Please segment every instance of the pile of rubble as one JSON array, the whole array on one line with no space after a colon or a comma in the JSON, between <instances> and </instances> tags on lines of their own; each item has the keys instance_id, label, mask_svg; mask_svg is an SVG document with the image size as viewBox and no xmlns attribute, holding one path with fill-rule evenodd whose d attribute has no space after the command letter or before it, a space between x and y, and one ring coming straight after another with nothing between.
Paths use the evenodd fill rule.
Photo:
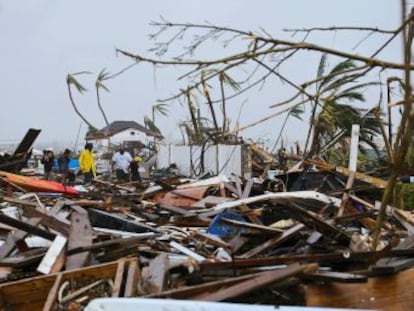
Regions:
<instances>
[{"instance_id":1,"label":"pile of rubble","mask_svg":"<svg viewBox=\"0 0 414 311\"><path fill-rule=\"evenodd\" d=\"M378 209L375 200L380 198L385 181L357 173L352 188L345 187L350 173L344 169L313 161L302 169L282 175L276 180L243 179L237 176L193 180L173 178L159 180L146 184L118 184L96 180L89 187L52 187L50 192L35 179L26 177L23 181L8 173L0 173L0 226L2 241L0 248L0 305L2 310L81 310L93 299L99 297L142 297L237 302L257 304L377 308L396 311L399 303L410 309L409 286L405 291L414 263L414 219L409 212L390 207L382 229L380 246L372 251L372 234Z\"/></svg>"}]
</instances>

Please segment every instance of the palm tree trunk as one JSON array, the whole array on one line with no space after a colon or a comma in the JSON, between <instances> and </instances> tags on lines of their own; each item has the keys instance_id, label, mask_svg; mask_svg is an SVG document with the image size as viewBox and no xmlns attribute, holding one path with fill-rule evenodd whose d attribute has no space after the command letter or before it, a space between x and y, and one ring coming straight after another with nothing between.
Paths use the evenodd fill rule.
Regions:
<instances>
[{"instance_id":1,"label":"palm tree trunk","mask_svg":"<svg viewBox=\"0 0 414 311\"><path fill-rule=\"evenodd\" d=\"M223 77L224 76L220 75L220 85L222 100L223 123L222 129L223 137L227 130L227 119L226 104L224 90L224 84Z\"/></svg>"},{"instance_id":2,"label":"palm tree trunk","mask_svg":"<svg viewBox=\"0 0 414 311\"><path fill-rule=\"evenodd\" d=\"M313 133L311 147L309 147L310 150L308 151L308 145L311 139L311 135L314 130L314 125L316 121L315 119L318 102L319 101L315 100L314 103L310 120L310 124L309 129L306 140L304 148L304 158L307 158L313 151L312 149L313 141L315 138L315 133Z\"/></svg>"},{"instance_id":3,"label":"palm tree trunk","mask_svg":"<svg viewBox=\"0 0 414 311\"><path fill-rule=\"evenodd\" d=\"M412 123L414 120L414 113L412 113L412 100L411 96L412 92L411 81L411 72L410 68L412 56L411 51L413 39L413 26L408 23L408 29L403 29L403 43L405 74L404 104L403 105L404 109L399 128L395 144L394 153L391 174L388 180L387 186L384 192L379 213L377 217L375 229L373 235L373 240L372 249L376 251L379 240L381 231L385 217L386 207L392 201L394 189L397 182L397 178L400 173L410 145L411 143L413 130ZM405 21L406 15L406 1L402 0L402 20ZM414 15L414 8L410 14L411 19Z\"/></svg>"},{"instance_id":4,"label":"palm tree trunk","mask_svg":"<svg viewBox=\"0 0 414 311\"><path fill-rule=\"evenodd\" d=\"M289 113L288 113L285 118L280 131L275 143L271 151L271 153L273 153L277 147L278 144L283 133L285 127L287 123L288 119L290 115Z\"/></svg>"},{"instance_id":5,"label":"palm tree trunk","mask_svg":"<svg viewBox=\"0 0 414 311\"><path fill-rule=\"evenodd\" d=\"M96 87L97 103L100 111L105 121L107 127L108 125L109 127L109 123L105 112L104 111L104 110L101 104L99 91L99 87Z\"/></svg>"},{"instance_id":6,"label":"palm tree trunk","mask_svg":"<svg viewBox=\"0 0 414 311\"><path fill-rule=\"evenodd\" d=\"M72 94L71 88L69 83L67 83L68 92L70 100L71 103L76 113L89 127L94 128L95 128L80 112L77 107L74 101Z\"/></svg>"},{"instance_id":7,"label":"palm tree trunk","mask_svg":"<svg viewBox=\"0 0 414 311\"><path fill-rule=\"evenodd\" d=\"M187 93L187 101L189 109L192 122L195 134L195 141L198 141L199 137L199 132L197 119L195 115L194 109L193 109L191 100L189 90Z\"/></svg>"}]
</instances>

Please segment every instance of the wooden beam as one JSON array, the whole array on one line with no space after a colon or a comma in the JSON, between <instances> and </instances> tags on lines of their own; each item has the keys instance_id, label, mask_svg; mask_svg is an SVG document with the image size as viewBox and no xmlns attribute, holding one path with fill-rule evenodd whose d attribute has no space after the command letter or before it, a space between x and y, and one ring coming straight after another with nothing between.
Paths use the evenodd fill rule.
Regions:
<instances>
[{"instance_id":1,"label":"wooden beam","mask_svg":"<svg viewBox=\"0 0 414 311\"><path fill-rule=\"evenodd\" d=\"M57 235L37 269L37 271L44 274L48 274L58 272L62 269L65 261L65 247L68 240L64 237Z\"/></svg>"},{"instance_id":2,"label":"wooden beam","mask_svg":"<svg viewBox=\"0 0 414 311\"><path fill-rule=\"evenodd\" d=\"M0 213L0 222L4 223L13 227L27 232L31 234L39 236L49 240L54 240L56 236L56 235L50 232L24 222L13 218L6 215L2 213Z\"/></svg>"},{"instance_id":3,"label":"wooden beam","mask_svg":"<svg viewBox=\"0 0 414 311\"><path fill-rule=\"evenodd\" d=\"M73 249L79 247L84 247L91 246L93 241L93 234L87 211L80 207L78 207L71 213L71 224L69 237L68 244L68 249ZM67 270L83 267L88 262L89 258L89 252L84 252L72 255L71 255L66 258L66 262L65 266Z\"/></svg>"},{"instance_id":4,"label":"wooden beam","mask_svg":"<svg viewBox=\"0 0 414 311\"><path fill-rule=\"evenodd\" d=\"M112 291L112 297L118 297L120 296L121 286L123 280L123 276L125 267L126 259L124 258L120 260L119 259L117 266L117 268L114 280L114 285Z\"/></svg>"},{"instance_id":5,"label":"wooden beam","mask_svg":"<svg viewBox=\"0 0 414 311\"><path fill-rule=\"evenodd\" d=\"M274 270L261 272L256 276L252 278L226 288L221 290L216 290L211 293L205 293L192 298L195 300L212 301L221 301L226 300L246 294L260 289L271 285L275 283L280 282L288 278L299 274L305 271L314 271L318 268L318 264L311 264L305 265L293 264L285 268Z\"/></svg>"},{"instance_id":6,"label":"wooden beam","mask_svg":"<svg viewBox=\"0 0 414 311\"><path fill-rule=\"evenodd\" d=\"M29 234L25 231L21 230L18 230L12 233L9 233L6 240L0 248L0 258L3 258L11 254L12 250L13 251L17 246L21 252L27 250L27 246L24 242L24 238ZM40 218L30 218L27 223L31 225L35 226L40 222Z\"/></svg>"},{"instance_id":7,"label":"wooden beam","mask_svg":"<svg viewBox=\"0 0 414 311\"><path fill-rule=\"evenodd\" d=\"M162 253L150 261L148 268L148 272L144 278L144 287L147 293L152 294L157 294L161 293L165 289L167 281L167 275L169 268L169 262L167 253Z\"/></svg>"},{"instance_id":8,"label":"wooden beam","mask_svg":"<svg viewBox=\"0 0 414 311\"><path fill-rule=\"evenodd\" d=\"M272 249L289 239L293 237L298 233L305 227L303 224L299 223L283 232L280 236L275 237L256 247L241 255L242 258L250 258L255 256L263 252Z\"/></svg>"},{"instance_id":9,"label":"wooden beam","mask_svg":"<svg viewBox=\"0 0 414 311\"><path fill-rule=\"evenodd\" d=\"M137 258L134 258L134 259L130 261L128 266L127 277L125 286L124 297L134 297L138 295L138 283L141 277L141 273L139 264Z\"/></svg>"}]
</instances>

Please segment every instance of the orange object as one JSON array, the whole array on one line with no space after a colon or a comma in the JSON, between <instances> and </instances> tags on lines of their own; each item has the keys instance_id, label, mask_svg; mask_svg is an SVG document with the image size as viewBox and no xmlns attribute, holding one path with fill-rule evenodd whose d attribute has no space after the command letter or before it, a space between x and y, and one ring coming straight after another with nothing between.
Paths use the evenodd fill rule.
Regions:
<instances>
[{"instance_id":1,"label":"orange object","mask_svg":"<svg viewBox=\"0 0 414 311\"><path fill-rule=\"evenodd\" d=\"M68 186L62 184L57 182L39 179L0 171L0 176L4 177L6 181L10 183L18 186L26 190L36 192L61 193L71 195L78 195L79 193L75 188Z\"/></svg>"}]
</instances>

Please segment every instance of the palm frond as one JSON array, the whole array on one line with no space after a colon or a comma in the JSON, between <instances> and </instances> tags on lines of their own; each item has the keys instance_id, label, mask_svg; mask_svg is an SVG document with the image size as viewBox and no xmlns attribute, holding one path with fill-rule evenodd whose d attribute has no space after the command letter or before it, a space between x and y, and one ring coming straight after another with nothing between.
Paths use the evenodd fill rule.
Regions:
<instances>
[{"instance_id":1,"label":"palm frond","mask_svg":"<svg viewBox=\"0 0 414 311\"><path fill-rule=\"evenodd\" d=\"M107 80L109 78L110 74L111 73L107 72L105 68L103 69L102 69L98 75L96 80L95 85L97 89L101 88L108 92L110 92L110 91L103 83L103 81Z\"/></svg>"},{"instance_id":2,"label":"palm frond","mask_svg":"<svg viewBox=\"0 0 414 311\"><path fill-rule=\"evenodd\" d=\"M340 75L340 73L352 68L355 68L356 66L353 61L354 60L348 59L337 64L329 73L327 77L323 80L321 82L318 89L322 89L323 86L328 84L335 79Z\"/></svg>"},{"instance_id":3,"label":"palm frond","mask_svg":"<svg viewBox=\"0 0 414 311\"><path fill-rule=\"evenodd\" d=\"M235 91L239 91L241 88L240 84L237 82L232 78L225 72L224 71L220 73L220 78L222 79L223 83L229 86Z\"/></svg>"},{"instance_id":4,"label":"palm frond","mask_svg":"<svg viewBox=\"0 0 414 311\"><path fill-rule=\"evenodd\" d=\"M74 76L73 74L68 74L67 77L66 81L68 85L74 85L78 92L82 94L84 92L88 90L80 83L77 80ZM78 74L80 74L79 72Z\"/></svg>"},{"instance_id":5,"label":"palm frond","mask_svg":"<svg viewBox=\"0 0 414 311\"><path fill-rule=\"evenodd\" d=\"M146 128L155 133L161 133L160 129L156 126L154 122L147 116L144 116L144 124Z\"/></svg>"},{"instance_id":6,"label":"palm frond","mask_svg":"<svg viewBox=\"0 0 414 311\"><path fill-rule=\"evenodd\" d=\"M318 68L317 73L317 78L318 78L322 77L325 72L327 63L327 58L328 54L326 53L324 53L321 57ZM320 90L321 81L317 85L316 89L319 90Z\"/></svg>"},{"instance_id":7,"label":"palm frond","mask_svg":"<svg viewBox=\"0 0 414 311\"><path fill-rule=\"evenodd\" d=\"M161 115L166 116L168 115L168 105L164 103L157 103L159 104L154 104L152 107L152 111Z\"/></svg>"},{"instance_id":8,"label":"palm frond","mask_svg":"<svg viewBox=\"0 0 414 311\"><path fill-rule=\"evenodd\" d=\"M304 113L304 110L302 106L294 106L289 110L288 114L293 117L300 120L303 120L301 115Z\"/></svg>"}]
</instances>

